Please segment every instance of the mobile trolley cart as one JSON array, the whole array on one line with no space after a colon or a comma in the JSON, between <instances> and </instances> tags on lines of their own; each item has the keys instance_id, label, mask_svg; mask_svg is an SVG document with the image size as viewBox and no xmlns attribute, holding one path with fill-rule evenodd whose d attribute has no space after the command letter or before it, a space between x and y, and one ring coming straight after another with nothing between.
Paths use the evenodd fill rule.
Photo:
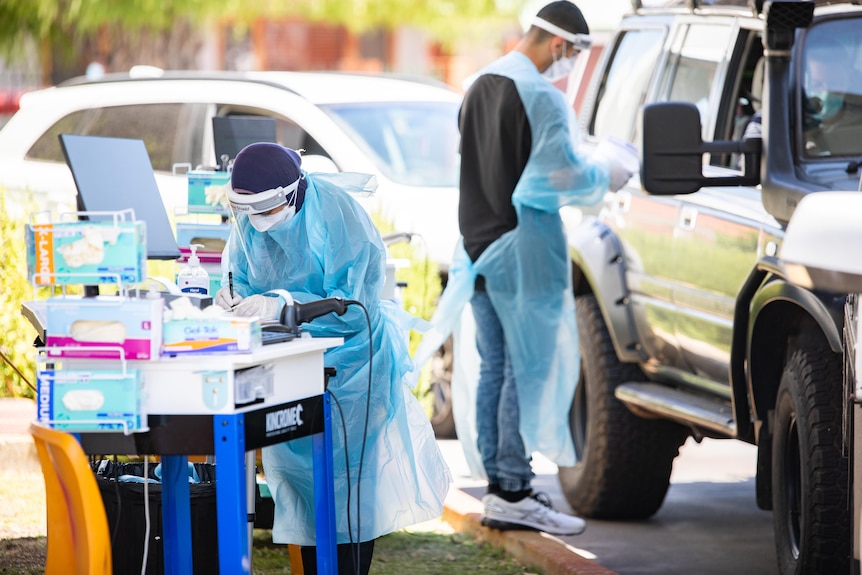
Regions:
<instances>
[{"instance_id":1,"label":"mobile trolley cart","mask_svg":"<svg viewBox=\"0 0 862 575\"><path fill-rule=\"evenodd\" d=\"M251 572L248 484L253 483L254 460L247 464L247 451L311 435L313 447L315 515L318 564L322 573L337 572L330 408L323 357L324 350L342 344L342 338L297 338L288 342L263 346L251 352L160 355L162 298L133 298L124 286L144 281L146 245L145 224L135 218L132 209L116 212L75 212L108 218L104 221L40 222L37 214L26 229L28 272L36 296L37 286L82 285L116 284L118 295L92 298L51 298L22 304L22 313L32 322L46 346L38 348L39 421L78 435L84 451L91 454L117 453L162 456L162 513L165 574L191 575L193 565L187 455L211 454L216 456L216 508L219 569L223 575Z\"/></svg>"},{"instance_id":2,"label":"mobile trolley cart","mask_svg":"<svg viewBox=\"0 0 862 575\"><path fill-rule=\"evenodd\" d=\"M255 449L311 435L313 446L315 511L318 572L336 574L337 566L330 407L323 362L323 352L342 343L341 338L302 338L265 346L254 352L244 354L164 356L156 360L126 362L142 374L143 413L147 413L147 431L136 433L117 431L83 431L78 434L85 452L92 454L118 453L162 456L162 505L165 575L191 575L193 566L188 478L188 454L214 454L217 462L216 493L219 569L221 574L250 573L246 453ZM65 368L103 370L116 365L117 359L61 359Z\"/></svg>"}]
</instances>

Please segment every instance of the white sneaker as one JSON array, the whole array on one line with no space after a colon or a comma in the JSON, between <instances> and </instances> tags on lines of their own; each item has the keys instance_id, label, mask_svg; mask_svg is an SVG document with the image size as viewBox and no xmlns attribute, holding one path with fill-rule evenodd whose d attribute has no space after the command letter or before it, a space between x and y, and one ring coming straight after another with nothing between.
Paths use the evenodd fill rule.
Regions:
<instances>
[{"instance_id":1,"label":"white sneaker","mask_svg":"<svg viewBox=\"0 0 862 575\"><path fill-rule=\"evenodd\" d=\"M542 493L535 493L515 503L509 502L495 494L486 494L482 499L484 506L484 516L482 520L483 525L497 529L529 528L556 535L576 535L582 533L587 525L583 519L554 510L546 494Z\"/></svg>"}]
</instances>

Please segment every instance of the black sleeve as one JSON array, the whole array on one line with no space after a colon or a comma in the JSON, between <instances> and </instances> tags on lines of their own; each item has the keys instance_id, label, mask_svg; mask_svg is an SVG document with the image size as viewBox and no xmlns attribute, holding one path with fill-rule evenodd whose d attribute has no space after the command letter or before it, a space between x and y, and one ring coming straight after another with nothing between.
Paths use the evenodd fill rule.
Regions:
<instances>
[{"instance_id":1,"label":"black sleeve","mask_svg":"<svg viewBox=\"0 0 862 575\"><path fill-rule=\"evenodd\" d=\"M531 131L527 115L514 82L504 76L484 75L479 77L466 93L459 115L459 126L461 134L461 158L459 223L466 250L473 261L497 238L517 225L517 217L511 200L512 194L530 155L531 145Z\"/></svg>"}]
</instances>

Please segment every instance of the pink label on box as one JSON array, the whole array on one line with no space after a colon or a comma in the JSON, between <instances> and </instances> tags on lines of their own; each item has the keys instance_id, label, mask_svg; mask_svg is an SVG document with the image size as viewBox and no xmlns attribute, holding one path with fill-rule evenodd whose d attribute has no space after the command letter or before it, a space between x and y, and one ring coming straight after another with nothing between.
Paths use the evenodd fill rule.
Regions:
<instances>
[{"instance_id":1,"label":"pink label on box","mask_svg":"<svg viewBox=\"0 0 862 575\"><path fill-rule=\"evenodd\" d=\"M221 263L222 252L218 251L214 252L208 251L204 251L199 249L195 252L201 263ZM188 259L191 254L191 250L187 248L180 248L181 255L177 260L178 263L187 263Z\"/></svg>"},{"instance_id":2,"label":"pink label on box","mask_svg":"<svg viewBox=\"0 0 862 575\"><path fill-rule=\"evenodd\" d=\"M120 358L119 349L103 349L109 347L120 348L124 351L126 360L141 360L152 359L152 342L148 339L126 339L122 344L91 342L81 342L69 337L62 337L47 335L46 340L46 347L51 348L48 353L53 357L80 358L105 359L115 359Z\"/></svg>"}]
</instances>

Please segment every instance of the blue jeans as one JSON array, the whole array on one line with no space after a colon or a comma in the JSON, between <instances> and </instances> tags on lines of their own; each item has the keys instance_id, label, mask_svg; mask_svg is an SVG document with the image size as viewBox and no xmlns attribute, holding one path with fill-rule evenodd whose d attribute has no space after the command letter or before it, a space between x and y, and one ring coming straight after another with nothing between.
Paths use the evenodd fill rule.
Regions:
<instances>
[{"instance_id":1,"label":"blue jeans","mask_svg":"<svg viewBox=\"0 0 862 575\"><path fill-rule=\"evenodd\" d=\"M530 463L532 459L526 451L519 430L519 407L513 372L502 326L486 291L476 291L471 301L472 310L476 326L476 342L480 360L480 369L476 403L477 445L489 482L498 485L505 491L519 491L529 489L531 480L534 476Z\"/></svg>"}]
</instances>

